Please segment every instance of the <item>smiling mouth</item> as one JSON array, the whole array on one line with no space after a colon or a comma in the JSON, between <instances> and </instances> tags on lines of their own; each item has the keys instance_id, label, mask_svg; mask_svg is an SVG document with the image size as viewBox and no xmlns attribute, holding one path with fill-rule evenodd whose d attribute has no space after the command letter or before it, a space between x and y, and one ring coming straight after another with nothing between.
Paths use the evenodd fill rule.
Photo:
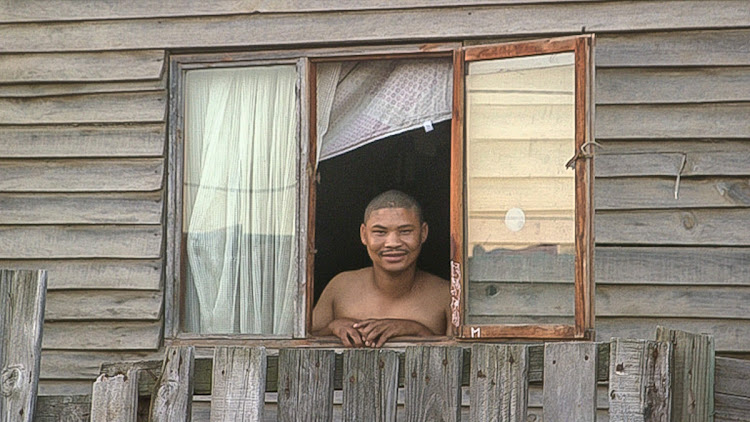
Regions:
<instances>
[{"instance_id":1,"label":"smiling mouth","mask_svg":"<svg viewBox=\"0 0 750 422\"><path fill-rule=\"evenodd\" d=\"M390 251L388 252L384 252L380 254L380 256L386 259L396 259L401 258L407 255L407 251Z\"/></svg>"}]
</instances>

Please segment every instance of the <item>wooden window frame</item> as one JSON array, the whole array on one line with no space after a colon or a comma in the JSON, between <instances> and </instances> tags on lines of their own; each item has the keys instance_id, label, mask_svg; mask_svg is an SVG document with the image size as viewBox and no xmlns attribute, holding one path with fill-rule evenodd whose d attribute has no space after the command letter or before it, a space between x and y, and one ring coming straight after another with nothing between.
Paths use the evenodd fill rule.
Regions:
<instances>
[{"instance_id":1,"label":"wooden window frame","mask_svg":"<svg viewBox=\"0 0 750 422\"><path fill-rule=\"evenodd\" d=\"M466 47L461 52L454 60L454 91L451 172L451 274L452 318L457 338L471 340L506 338L541 339L577 339L588 340L594 338L594 286L593 263L594 252L593 221L593 184L594 180L593 153L594 134L593 129L593 88L594 72L593 53L594 35L581 35L569 37ZM570 152L575 156L575 285L574 325L554 324L467 324L465 312L468 298L465 237L466 229L465 208L465 136L464 129L465 95L464 82L467 63L483 60L529 56L573 51L575 59L575 150Z\"/></svg>"},{"instance_id":2,"label":"wooden window frame","mask_svg":"<svg viewBox=\"0 0 750 422\"><path fill-rule=\"evenodd\" d=\"M338 48L195 54L178 54L170 56L168 169L166 217L165 286L165 339L168 344L189 344L210 346L236 341L284 346L327 345L325 341L310 336L314 293L315 220L317 167L316 162L316 88L316 65L321 62L340 61L445 57L452 59L454 76L451 139L450 257L453 277L451 281L454 304L458 303L458 324L453 323L456 340L479 338L471 335L473 326L465 325L461 292L465 292L464 245L464 72L466 62L478 58L487 51L499 54L531 55L565 51L576 51L576 148L582 152L576 162L576 279L575 326L547 325L480 326L481 338L586 339L593 337L593 213L591 197L593 186L593 162L587 146L593 139L593 61L592 57L593 35L467 47L457 43L419 44L395 46ZM298 87L298 136L300 151L298 174L300 185L298 196L299 269L300 277L295 305L296 318L293 336L238 334L196 334L181 331L184 252L184 240L182 234L182 208L184 97L184 73L191 69L280 64L296 63L300 77ZM453 287L456 276L460 283L457 292Z\"/></svg>"}]
</instances>

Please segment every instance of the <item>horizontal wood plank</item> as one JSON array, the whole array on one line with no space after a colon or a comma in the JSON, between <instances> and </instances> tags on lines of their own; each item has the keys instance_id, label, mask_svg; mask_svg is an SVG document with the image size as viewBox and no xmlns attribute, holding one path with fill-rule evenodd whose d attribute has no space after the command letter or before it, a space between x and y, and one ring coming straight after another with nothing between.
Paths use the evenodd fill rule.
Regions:
<instances>
[{"instance_id":1,"label":"horizontal wood plank","mask_svg":"<svg viewBox=\"0 0 750 422\"><path fill-rule=\"evenodd\" d=\"M42 353L41 366L41 378L47 380L94 380L100 373L101 365L106 362L126 362L163 359L163 352L137 351L120 352L116 351L77 351L44 349Z\"/></svg>"},{"instance_id":2,"label":"horizontal wood plank","mask_svg":"<svg viewBox=\"0 0 750 422\"><path fill-rule=\"evenodd\" d=\"M705 67L703 68L668 69L652 68L610 68L598 69L596 73L596 103L601 105L608 104L690 103L741 101L750 101L750 67Z\"/></svg>"},{"instance_id":3,"label":"horizontal wood plank","mask_svg":"<svg viewBox=\"0 0 750 422\"><path fill-rule=\"evenodd\" d=\"M115 351L138 350L157 350L161 342L162 323L158 321L154 322L126 321L67 321L63 322L45 322L44 326L43 349L80 350L111 350Z\"/></svg>"},{"instance_id":4,"label":"horizontal wood plank","mask_svg":"<svg viewBox=\"0 0 750 422\"><path fill-rule=\"evenodd\" d=\"M738 151L710 151L694 153L682 152L661 152L601 153L596 155L596 177L646 176L650 175L667 176L718 176L745 176L750 175L750 152Z\"/></svg>"},{"instance_id":5,"label":"horizontal wood plank","mask_svg":"<svg viewBox=\"0 0 750 422\"><path fill-rule=\"evenodd\" d=\"M0 226L0 259L89 258L157 258L161 257L162 229L157 225L115 226L110 225L70 226Z\"/></svg>"},{"instance_id":6,"label":"horizontal wood plank","mask_svg":"<svg viewBox=\"0 0 750 422\"><path fill-rule=\"evenodd\" d=\"M750 400L750 360L737 359L721 357L716 357L715 362L715 392L725 394L740 396L744 396Z\"/></svg>"},{"instance_id":7,"label":"horizontal wood plank","mask_svg":"<svg viewBox=\"0 0 750 422\"><path fill-rule=\"evenodd\" d=\"M655 178L651 177L645 178L631 177L627 178L596 179L595 200L597 210L656 209L676 208L725 207L750 207L750 181L746 178L719 178L693 179L683 178L677 183L676 178ZM675 198L675 191L677 187L678 198Z\"/></svg>"},{"instance_id":8,"label":"horizontal wood plank","mask_svg":"<svg viewBox=\"0 0 750 422\"><path fill-rule=\"evenodd\" d=\"M596 137L602 139L630 139L635 138L664 139L705 138L746 138L750 130L750 120L746 118L750 113L750 103L712 103L710 104L670 105L601 105L596 107Z\"/></svg>"},{"instance_id":9,"label":"horizontal wood plank","mask_svg":"<svg viewBox=\"0 0 750 422\"><path fill-rule=\"evenodd\" d=\"M148 224L159 224L162 220L163 201L161 191L143 193L114 193L95 194L83 193L49 194L40 193L32 194L22 194L0 193L0 207L3 211L3 224Z\"/></svg>"},{"instance_id":10,"label":"horizontal wood plank","mask_svg":"<svg viewBox=\"0 0 750 422\"><path fill-rule=\"evenodd\" d=\"M45 269L48 274L48 292L65 289L109 289L158 290L161 285L162 264L161 260L117 260L99 259L97 260L0 260L0 267L5 268L30 269Z\"/></svg>"},{"instance_id":11,"label":"horizontal wood plank","mask_svg":"<svg viewBox=\"0 0 750 422\"><path fill-rule=\"evenodd\" d=\"M596 66L603 67L682 66L750 66L750 29L708 30L640 33L630 34L603 34L597 36L596 55Z\"/></svg>"},{"instance_id":12,"label":"horizontal wood plank","mask_svg":"<svg viewBox=\"0 0 750 422\"><path fill-rule=\"evenodd\" d=\"M75 290L57 290L48 293L45 311L45 320L50 321L77 320L158 320L161 314L162 306L162 293L157 291L149 291Z\"/></svg>"},{"instance_id":13,"label":"horizontal wood plank","mask_svg":"<svg viewBox=\"0 0 750 422\"><path fill-rule=\"evenodd\" d=\"M45 192L106 191L153 191L161 188L164 174L164 160L160 158L144 159L80 159L0 160L0 191L13 192Z\"/></svg>"},{"instance_id":14,"label":"horizontal wood plank","mask_svg":"<svg viewBox=\"0 0 750 422\"><path fill-rule=\"evenodd\" d=\"M123 92L138 92L162 90L166 88L166 78L160 80L140 82L113 82L87 83L83 82L79 83L32 83L22 84L0 85L0 97L18 98L31 97L43 97L86 94Z\"/></svg>"},{"instance_id":15,"label":"horizontal wood plank","mask_svg":"<svg viewBox=\"0 0 750 422\"><path fill-rule=\"evenodd\" d=\"M73 82L130 81L157 80L161 78L164 73L165 66L165 52L161 50L139 50L135 51L85 53L87 52L34 54L0 54L0 84L6 83ZM72 3L66 3L61 5L56 12L65 13L71 9ZM12 6L17 9L20 5L16 4Z\"/></svg>"},{"instance_id":16,"label":"horizontal wood plank","mask_svg":"<svg viewBox=\"0 0 750 422\"><path fill-rule=\"evenodd\" d=\"M36 409L34 415L34 420L41 422L90 420L91 408L91 394L85 394L83 395L45 396L38 396L37 399Z\"/></svg>"},{"instance_id":17,"label":"horizontal wood plank","mask_svg":"<svg viewBox=\"0 0 750 422\"><path fill-rule=\"evenodd\" d=\"M40 380L39 387L39 395L51 396L70 395L91 395L93 382L94 379L80 380Z\"/></svg>"},{"instance_id":18,"label":"horizontal wood plank","mask_svg":"<svg viewBox=\"0 0 750 422\"><path fill-rule=\"evenodd\" d=\"M166 112L166 91L160 90L156 91L129 93L112 93L43 97L14 98L10 97L0 98L0 124L7 125L83 123L165 122Z\"/></svg>"},{"instance_id":19,"label":"horizontal wood plank","mask_svg":"<svg viewBox=\"0 0 750 422\"><path fill-rule=\"evenodd\" d=\"M664 1L644 1L572 3L555 3L477 7L421 8L367 12L323 12L311 14L262 14L257 13L220 16L159 19L135 19L28 24L4 24L2 30L7 35L0 40L0 52L94 51L194 47L241 47L251 43L256 46L281 46L285 45L348 42L382 42L411 39L438 39L561 34L596 32L695 29L709 27L747 27L750 23L750 15L743 0L690 1L670 2L666 8Z\"/></svg>"},{"instance_id":20,"label":"horizontal wood plank","mask_svg":"<svg viewBox=\"0 0 750 422\"><path fill-rule=\"evenodd\" d=\"M165 148L166 130L164 124L147 124L143 125L103 125L33 126L0 126L0 158L80 157L146 157L163 156Z\"/></svg>"},{"instance_id":21,"label":"horizontal wood plank","mask_svg":"<svg viewBox=\"0 0 750 422\"><path fill-rule=\"evenodd\" d=\"M596 298L597 317L641 317L724 318L739 319L746 318L746 304L750 299L750 288L746 286L740 287L696 286L674 286L618 285L604 284L596 286ZM469 283L469 306L468 315L482 317L497 316L499 321L508 316L572 317L574 310L573 284L553 283Z\"/></svg>"},{"instance_id":22,"label":"horizontal wood plank","mask_svg":"<svg viewBox=\"0 0 750 422\"><path fill-rule=\"evenodd\" d=\"M601 245L622 244L661 245L750 245L750 234L747 222L750 218L750 209L692 209L690 210L616 211L598 211L595 218L597 243Z\"/></svg>"},{"instance_id":23,"label":"horizontal wood plank","mask_svg":"<svg viewBox=\"0 0 750 422\"><path fill-rule=\"evenodd\" d=\"M741 422L745 420L750 413L750 398L742 396L736 396L718 393L715 393L714 398L714 422Z\"/></svg>"}]
</instances>

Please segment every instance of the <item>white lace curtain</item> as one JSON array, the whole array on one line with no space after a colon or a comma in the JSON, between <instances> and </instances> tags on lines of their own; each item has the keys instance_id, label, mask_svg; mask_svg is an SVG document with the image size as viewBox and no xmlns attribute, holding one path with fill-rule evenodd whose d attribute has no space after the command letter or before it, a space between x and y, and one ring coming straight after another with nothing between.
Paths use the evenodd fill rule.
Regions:
<instances>
[{"instance_id":1,"label":"white lace curtain","mask_svg":"<svg viewBox=\"0 0 750 422\"><path fill-rule=\"evenodd\" d=\"M298 278L297 259L298 253L295 224L297 185L297 152L295 100L296 70L294 65L188 71L186 78L184 212L183 230L186 234L186 273L185 328L188 332L217 333L291 334L293 330L294 302Z\"/></svg>"}]
</instances>

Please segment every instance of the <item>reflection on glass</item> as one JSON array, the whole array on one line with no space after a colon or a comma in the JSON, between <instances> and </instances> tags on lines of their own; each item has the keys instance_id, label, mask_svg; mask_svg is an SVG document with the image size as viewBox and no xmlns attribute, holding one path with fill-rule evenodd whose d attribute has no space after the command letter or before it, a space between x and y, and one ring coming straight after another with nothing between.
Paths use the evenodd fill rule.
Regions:
<instances>
[{"instance_id":1,"label":"reflection on glass","mask_svg":"<svg viewBox=\"0 0 750 422\"><path fill-rule=\"evenodd\" d=\"M466 79L467 250L468 262L468 324L545 323L572 324L574 312L574 290L575 188L574 171L564 166L575 152L575 84L574 53L562 53L474 62L469 64Z\"/></svg>"}]
</instances>

